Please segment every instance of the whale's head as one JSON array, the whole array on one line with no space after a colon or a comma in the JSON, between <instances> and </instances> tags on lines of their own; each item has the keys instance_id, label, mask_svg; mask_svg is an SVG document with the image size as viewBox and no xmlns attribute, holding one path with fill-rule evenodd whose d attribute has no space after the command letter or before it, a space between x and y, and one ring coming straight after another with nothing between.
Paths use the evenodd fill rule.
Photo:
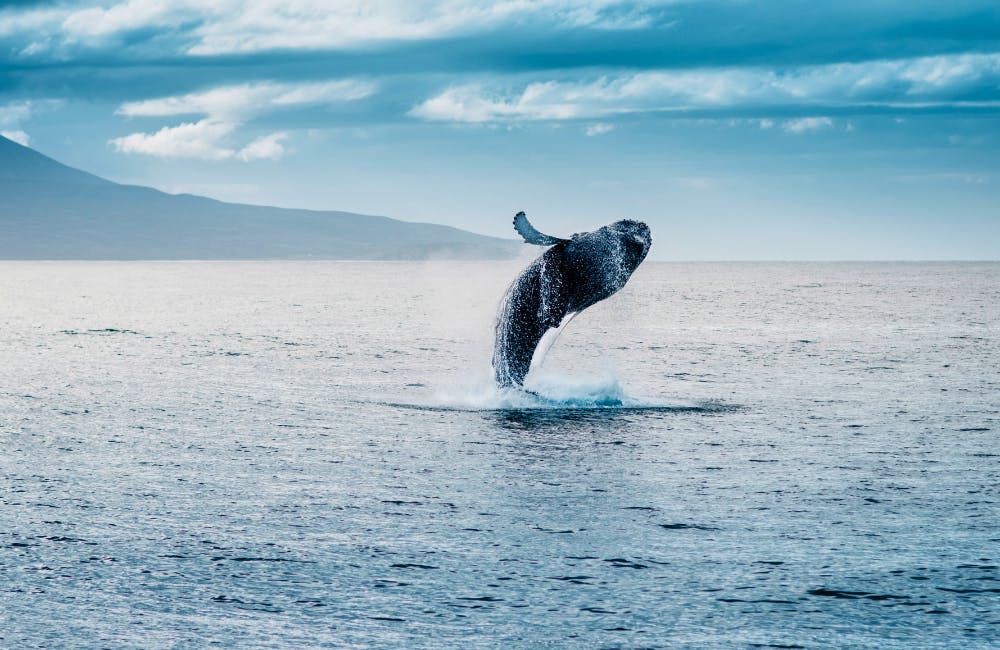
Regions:
<instances>
[{"instance_id":1,"label":"whale's head","mask_svg":"<svg viewBox=\"0 0 1000 650\"><path fill-rule=\"evenodd\" d=\"M650 229L646 224L638 221L626 219L610 224L591 232L574 235L572 239L566 246L564 253L566 264L572 278L573 295L570 301L570 311L578 311L600 300L604 299L623 288L633 273L645 258L651 245Z\"/></svg>"},{"instance_id":2,"label":"whale's head","mask_svg":"<svg viewBox=\"0 0 1000 650\"><path fill-rule=\"evenodd\" d=\"M645 223L629 219L624 219L603 227L620 242L620 264L630 275L645 258L651 245L651 233L649 228Z\"/></svg>"}]
</instances>

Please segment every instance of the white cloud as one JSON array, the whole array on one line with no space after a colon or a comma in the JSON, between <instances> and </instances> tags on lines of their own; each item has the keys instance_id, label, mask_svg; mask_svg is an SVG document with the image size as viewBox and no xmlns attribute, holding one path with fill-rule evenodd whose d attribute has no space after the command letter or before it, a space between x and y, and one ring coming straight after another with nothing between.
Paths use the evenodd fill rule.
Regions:
<instances>
[{"instance_id":1,"label":"white cloud","mask_svg":"<svg viewBox=\"0 0 1000 650\"><path fill-rule=\"evenodd\" d=\"M286 152L281 142L289 136L286 132L277 132L259 138L246 145L236 156L241 160L246 161L263 160L261 159L274 160L278 160L282 158Z\"/></svg>"},{"instance_id":2,"label":"white cloud","mask_svg":"<svg viewBox=\"0 0 1000 650\"><path fill-rule=\"evenodd\" d=\"M781 126L786 132L798 134L828 128L833 126L833 122L831 118L827 117L807 117L785 121Z\"/></svg>"},{"instance_id":3,"label":"white cloud","mask_svg":"<svg viewBox=\"0 0 1000 650\"><path fill-rule=\"evenodd\" d=\"M635 94L635 89L625 87L639 75L625 79L611 80L603 78L591 83L536 82L527 85L520 95L506 96L486 89L481 85L469 85L450 88L418 105L410 111L411 115L427 120L479 123L484 122L526 120L559 120L606 116L628 111L629 93Z\"/></svg>"},{"instance_id":4,"label":"white cloud","mask_svg":"<svg viewBox=\"0 0 1000 650\"><path fill-rule=\"evenodd\" d=\"M32 8L21 10L9 9L0 9L0 36L8 36L14 34L37 34L50 31L63 20L66 15L66 10L61 8Z\"/></svg>"},{"instance_id":5,"label":"white cloud","mask_svg":"<svg viewBox=\"0 0 1000 650\"><path fill-rule=\"evenodd\" d=\"M47 56L57 59L68 59L70 53L81 47L100 47L115 44L121 40L121 36L137 30L162 30L195 23L197 16L196 3L191 0L172 2L165 0L130 0L105 7L84 7L62 2L55 6L0 9L0 37L15 37L11 52L20 57L30 58Z\"/></svg>"},{"instance_id":6,"label":"white cloud","mask_svg":"<svg viewBox=\"0 0 1000 650\"><path fill-rule=\"evenodd\" d=\"M786 69L760 68L739 68L650 71L578 81L547 81L527 83L520 91L505 91L480 84L451 87L414 107L409 114L425 120L479 123L487 122L605 118L633 112L676 112L737 107L760 109L777 106L808 106L818 104L837 106L888 106L977 105L996 102L957 102L950 97L985 81L1000 83L1000 53L944 56L860 63L805 66ZM762 129L774 125L761 121Z\"/></svg>"},{"instance_id":7,"label":"white cloud","mask_svg":"<svg viewBox=\"0 0 1000 650\"><path fill-rule=\"evenodd\" d=\"M0 105L0 126L9 126L16 125L30 116L32 108L32 102L28 101L21 101L19 102L14 102L4 105Z\"/></svg>"},{"instance_id":8,"label":"white cloud","mask_svg":"<svg viewBox=\"0 0 1000 650\"><path fill-rule=\"evenodd\" d=\"M137 133L113 139L108 142L118 151L124 153L137 153L166 158L188 158L210 160L222 160L233 157L236 152L222 143L235 128L233 124L206 119L193 123L183 123L174 127L164 127L153 134Z\"/></svg>"},{"instance_id":9,"label":"white cloud","mask_svg":"<svg viewBox=\"0 0 1000 650\"><path fill-rule=\"evenodd\" d=\"M22 123L30 117L35 107L40 104L44 107L49 107L57 103L52 101L41 100L41 102L29 101L21 101L0 105L0 135L24 146L29 146L30 136L22 127Z\"/></svg>"},{"instance_id":10,"label":"white cloud","mask_svg":"<svg viewBox=\"0 0 1000 650\"><path fill-rule=\"evenodd\" d=\"M171 2L164 0L129 0L106 8L93 7L76 10L66 15L61 25L63 32L72 38L102 37L154 26L159 28L179 24L186 13L185 3Z\"/></svg>"},{"instance_id":11,"label":"white cloud","mask_svg":"<svg viewBox=\"0 0 1000 650\"><path fill-rule=\"evenodd\" d=\"M290 135L286 132L277 132L257 138L239 150L227 145L236 125L229 123L205 119L192 123L183 123L177 126L165 127L154 133L135 133L108 141L117 151L128 154L143 154L161 158L194 159L217 161L234 159L246 162L260 160L280 160L287 151L281 142Z\"/></svg>"},{"instance_id":12,"label":"white cloud","mask_svg":"<svg viewBox=\"0 0 1000 650\"><path fill-rule=\"evenodd\" d=\"M359 100L371 95L375 89L375 83L361 80L346 79L324 82L294 83L262 82L218 87L204 91L182 95L125 103L116 112L122 115L133 117L146 116L170 116L194 114L204 114L220 119L238 119L282 108Z\"/></svg>"},{"instance_id":13,"label":"white cloud","mask_svg":"<svg viewBox=\"0 0 1000 650\"><path fill-rule=\"evenodd\" d=\"M239 0L128 0L104 6L79 8L71 6L0 11L0 34L24 34L28 40L22 52L29 56L80 44L91 46L114 42L124 35L139 30L179 30L183 35L175 41L178 54L207 55L257 52L279 49L306 50L331 50L379 42L433 39L468 34L508 25L569 28L586 27L611 30L632 29L647 26L660 8L678 0L650 0L637 7L629 0L385 0L376 3L369 0L259 0L249 3Z\"/></svg>"},{"instance_id":14,"label":"white cloud","mask_svg":"<svg viewBox=\"0 0 1000 650\"><path fill-rule=\"evenodd\" d=\"M135 133L108 141L118 152L143 154L161 157L225 160L234 158L245 161L282 159L286 151L282 143L290 134L283 131L263 136L240 148L230 144L237 129L254 116L281 109L362 99L374 92L375 84L365 81L347 79L324 82L296 83L263 82L220 87L189 94L124 103L115 113L129 117L167 117L185 115L203 115L205 119L165 127L154 133Z\"/></svg>"},{"instance_id":15,"label":"white cloud","mask_svg":"<svg viewBox=\"0 0 1000 650\"><path fill-rule=\"evenodd\" d=\"M433 39L487 30L506 23L553 25L571 27L583 26L610 29L630 29L648 24L650 11L667 1L648 2L645 8L614 11L632 4L623 0L451 0L432 2L425 0L392 0L376 3L365 0L341 0L335 3L312 0L260 0L250 6L230 0L215 3L216 9L194 33L198 40L187 52L194 55L260 51L276 49L334 49L374 42Z\"/></svg>"},{"instance_id":16,"label":"white cloud","mask_svg":"<svg viewBox=\"0 0 1000 650\"><path fill-rule=\"evenodd\" d=\"M24 146L29 146L30 142L30 137L24 130L0 130L0 135Z\"/></svg>"},{"instance_id":17,"label":"white cloud","mask_svg":"<svg viewBox=\"0 0 1000 650\"><path fill-rule=\"evenodd\" d=\"M429 99L412 109L409 114L428 120L467 122L482 122L493 121L507 117L516 118L519 113L517 107L500 98L487 97L482 87L478 85L468 85L460 87L447 89L439 95Z\"/></svg>"},{"instance_id":18,"label":"white cloud","mask_svg":"<svg viewBox=\"0 0 1000 650\"><path fill-rule=\"evenodd\" d=\"M614 130L614 125L606 123L595 123L586 127L584 131L586 136L596 136L608 133Z\"/></svg>"}]
</instances>

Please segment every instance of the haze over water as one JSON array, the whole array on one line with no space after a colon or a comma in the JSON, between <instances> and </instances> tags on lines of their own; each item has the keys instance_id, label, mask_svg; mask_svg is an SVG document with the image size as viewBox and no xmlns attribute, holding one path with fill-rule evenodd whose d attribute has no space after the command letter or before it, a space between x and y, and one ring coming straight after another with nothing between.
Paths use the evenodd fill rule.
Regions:
<instances>
[{"instance_id":1,"label":"haze over water","mask_svg":"<svg viewBox=\"0 0 1000 650\"><path fill-rule=\"evenodd\" d=\"M1000 263L675 264L646 262L621 293L581 313L562 334L531 381L541 399L492 391L488 366L495 308L521 263L4 263L0 267L0 641L3 647L486 647L751 647L987 648L1000 644L998 493L1000 481Z\"/></svg>"}]
</instances>

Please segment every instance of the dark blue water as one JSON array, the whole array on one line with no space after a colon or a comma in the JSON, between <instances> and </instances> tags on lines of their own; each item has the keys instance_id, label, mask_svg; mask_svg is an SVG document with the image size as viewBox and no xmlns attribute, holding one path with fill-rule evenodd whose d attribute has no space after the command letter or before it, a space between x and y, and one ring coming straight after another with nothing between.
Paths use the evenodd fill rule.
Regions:
<instances>
[{"instance_id":1,"label":"dark blue water","mask_svg":"<svg viewBox=\"0 0 1000 650\"><path fill-rule=\"evenodd\" d=\"M489 386L490 320L515 264L153 263L2 263L0 284L0 647L626 647L985 648L1000 645L1000 335L1000 264L645 264L621 294L582 313L561 336L529 383L539 396L496 392Z\"/></svg>"}]
</instances>

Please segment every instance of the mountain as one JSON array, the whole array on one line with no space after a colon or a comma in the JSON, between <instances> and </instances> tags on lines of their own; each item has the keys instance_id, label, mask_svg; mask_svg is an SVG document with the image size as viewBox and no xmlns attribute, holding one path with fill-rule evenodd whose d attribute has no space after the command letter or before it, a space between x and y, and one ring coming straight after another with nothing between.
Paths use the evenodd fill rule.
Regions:
<instances>
[{"instance_id":1,"label":"mountain","mask_svg":"<svg viewBox=\"0 0 1000 650\"><path fill-rule=\"evenodd\" d=\"M0 259L346 259L386 260L401 259L498 259L515 257L520 246L516 241L485 236L442 225L407 222L384 217L333 211L315 211L229 203L192 195L172 195L151 188L118 184L64 165L33 150L0 136Z\"/></svg>"}]
</instances>

